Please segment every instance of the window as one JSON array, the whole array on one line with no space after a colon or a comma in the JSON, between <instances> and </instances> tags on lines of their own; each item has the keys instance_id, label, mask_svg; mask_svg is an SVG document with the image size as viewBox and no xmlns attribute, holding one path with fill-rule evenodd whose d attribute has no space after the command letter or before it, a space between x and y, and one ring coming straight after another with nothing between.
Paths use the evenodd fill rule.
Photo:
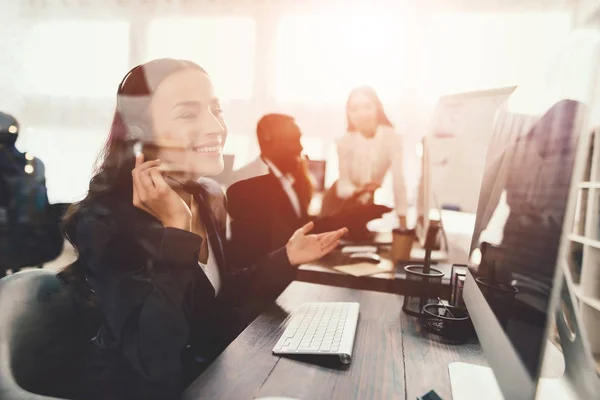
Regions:
<instances>
[{"instance_id":1,"label":"window","mask_svg":"<svg viewBox=\"0 0 600 400\"><path fill-rule=\"evenodd\" d=\"M235 155L234 164L234 171L242 167L257 158L259 153L258 146L255 136L241 133L228 133L223 152L225 154Z\"/></svg>"},{"instance_id":2,"label":"window","mask_svg":"<svg viewBox=\"0 0 600 400\"><path fill-rule=\"evenodd\" d=\"M326 141L319 137L309 136L303 135L301 139L302 145L304 149L304 153L312 159L319 160L323 160L326 156Z\"/></svg>"},{"instance_id":3,"label":"window","mask_svg":"<svg viewBox=\"0 0 600 400\"><path fill-rule=\"evenodd\" d=\"M406 78L405 58L408 28L405 19L398 15L338 15L299 15L283 17L279 22L276 49L276 69L275 96L280 101L318 104L329 103L343 103L351 89L356 86L366 84L373 86L383 99L393 99L399 96Z\"/></svg>"},{"instance_id":4,"label":"window","mask_svg":"<svg viewBox=\"0 0 600 400\"><path fill-rule=\"evenodd\" d=\"M112 97L118 84L128 68L129 60L129 32L128 23L121 22L67 21L69 22L47 22L34 24L29 32L25 41L21 77L22 90L25 94L34 95L66 97Z\"/></svg>"},{"instance_id":5,"label":"window","mask_svg":"<svg viewBox=\"0 0 600 400\"><path fill-rule=\"evenodd\" d=\"M211 77L218 96L222 99L249 99L252 95L254 79L255 43L256 38L255 23L253 19L245 17L208 17L204 18L163 18L152 21L149 26L147 60L164 57L181 58L196 62L204 68Z\"/></svg>"},{"instance_id":6,"label":"window","mask_svg":"<svg viewBox=\"0 0 600 400\"><path fill-rule=\"evenodd\" d=\"M25 151L40 159L45 165L46 184L50 203L69 203L81 200L87 192L97 157L105 142L107 137L106 129L75 129L62 127L41 127L37 128L25 127L20 133L16 145L21 151Z\"/></svg>"},{"instance_id":7,"label":"window","mask_svg":"<svg viewBox=\"0 0 600 400\"><path fill-rule=\"evenodd\" d=\"M434 102L439 96L445 94L517 85L525 81L543 76L554 55L569 34L571 22L569 13L543 12L542 13L496 14L452 14L436 16L430 20L429 28L423 46L425 50L421 62L422 68L419 80L425 97Z\"/></svg>"}]
</instances>

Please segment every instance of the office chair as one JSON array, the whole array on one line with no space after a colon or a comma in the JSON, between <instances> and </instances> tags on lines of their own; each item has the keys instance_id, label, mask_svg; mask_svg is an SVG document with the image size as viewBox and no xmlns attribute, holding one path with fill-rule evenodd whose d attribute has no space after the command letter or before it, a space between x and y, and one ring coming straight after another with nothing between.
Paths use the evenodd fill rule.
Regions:
<instances>
[{"instance_id":1,"label":"office chair","mask_svg":"<svg viewBox=\"0 0 600 400\"><path fill-rule=\"evenodd\" d=\"M77 318L75 304L54 273L47 270L30 270L11 275L0 280L0 398L4 400L61 400L73 398L78 380L77 371L81 371L84 345L84 337Z\"/></svg>"}]
</instances>

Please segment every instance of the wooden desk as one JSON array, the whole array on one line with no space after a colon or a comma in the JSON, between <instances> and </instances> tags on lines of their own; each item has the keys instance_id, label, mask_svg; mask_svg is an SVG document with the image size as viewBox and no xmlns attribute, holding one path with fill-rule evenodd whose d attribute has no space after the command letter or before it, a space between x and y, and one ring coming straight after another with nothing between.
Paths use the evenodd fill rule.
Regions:
<instances>
[{"instance_id":1,"label":"wooden desk","mask_svg":"<svg viewBox=\"0 0 600 400\"><path fill-rule=\"evenodd\" d=\"M298 270L295 280L306 282L356 289L407 295L417 294L410 282L406 281L403 266L420 262L407 262L395 269L389 255L389 250L380 252L382 259L380 264L381 272L373 275L357 277L337 271L333 267L348 263L348 258L338 249L314 263L302 265ZM437 289L435 297L440 296L444 299L449 299L451 290L449 284L451 266L447 264L440 264L432 267L442 270L446 275Z\"/></svg>"},{"instance_id":2,"label":"wooden desk","mask_svg":"<svg viewBox=\"0 0 600 400\"><path fill-rule=\"evenodd\" d=\"M480 346L476 342L459 346L444 344L424 333L415 319L401 312L402 297L397 295L323 286L299 282L293 282L272 306L259 316L184 393L183 400L214 399L248 399L271 396L286 396L303 400L336 399L413 399L433 389L445 400L451 399L449 377L447 367L449 362L458 361L486 365ZM319 357L291 358L275 356L271 352L284 329L284 320L290 311L307 301L358 301L361 307L352 363L348 366L342 366L337 357Z\"/></svg>"}]
</instances>

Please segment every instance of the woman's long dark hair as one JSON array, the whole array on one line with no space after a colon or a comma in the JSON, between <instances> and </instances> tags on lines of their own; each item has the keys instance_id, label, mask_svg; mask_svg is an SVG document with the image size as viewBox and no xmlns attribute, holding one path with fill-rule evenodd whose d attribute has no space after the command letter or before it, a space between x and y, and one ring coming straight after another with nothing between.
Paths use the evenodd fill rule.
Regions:
<instances>
[{"instance_id":1,"label":"woman's long dark hair","mask_svg":"<svg viewBox=\"0 0 600 400\"><path fill-rule=\"evenodd\" d=\"M391 127L393 127L392 123L387 116L384 110L383 105L379 97L373 87L367 86L360 86L353 89L350 93L347 100L346 104L347 126L347 130L350 132L356 131L356 126L352 122L349 116L348 110L352 97L358 94L361 94L367 97L375 104L377 116L376 115L378 127L380 125Z\"/></svg>"},{"instance_id":2,"label":"woman's long dark hair","mask_svg":"<svg viewBox=\"0 0 600 400\"><path fill-rule=\"evenodd\" d=\"M78 250L78 240L76 230L77 223L81 216L91 209L98 200L107 198L118 199L131 202L133 194L132 172L135 163L134 144L143 137L149 138L151 134L151 119L148 112L148 108L151 98L162 81L173 74L186 69L196 69L206 73L200 66L190 61L164 58L151 61L135 67L127 73L117 89L117 104L107 141L98 158L97 167L89 185L88 192L84 199L69 208L63 220L63 227L66 238ZM92 301L80 263L79 259L60 272L59 276L63 281L72 285L80 298L88 303Z\"/></svg>"}]
</instances>

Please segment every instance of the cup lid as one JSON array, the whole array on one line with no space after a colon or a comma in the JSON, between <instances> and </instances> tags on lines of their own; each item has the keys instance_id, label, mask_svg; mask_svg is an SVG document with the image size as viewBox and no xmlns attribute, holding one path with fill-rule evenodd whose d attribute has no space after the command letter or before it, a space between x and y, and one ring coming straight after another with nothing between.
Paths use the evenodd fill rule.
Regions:
<instances>
[{"instance_id":1,"label":"cup lid","mask_svg":"<svg viewBox=\"0 0 600 400\"><path fill-rule=\"evenodd\" d=\"M395 234L401 234L405 235L410 234L415 234L415 229L401 228L396 228L391 231Z\"/></svg>"}]
</instances>

